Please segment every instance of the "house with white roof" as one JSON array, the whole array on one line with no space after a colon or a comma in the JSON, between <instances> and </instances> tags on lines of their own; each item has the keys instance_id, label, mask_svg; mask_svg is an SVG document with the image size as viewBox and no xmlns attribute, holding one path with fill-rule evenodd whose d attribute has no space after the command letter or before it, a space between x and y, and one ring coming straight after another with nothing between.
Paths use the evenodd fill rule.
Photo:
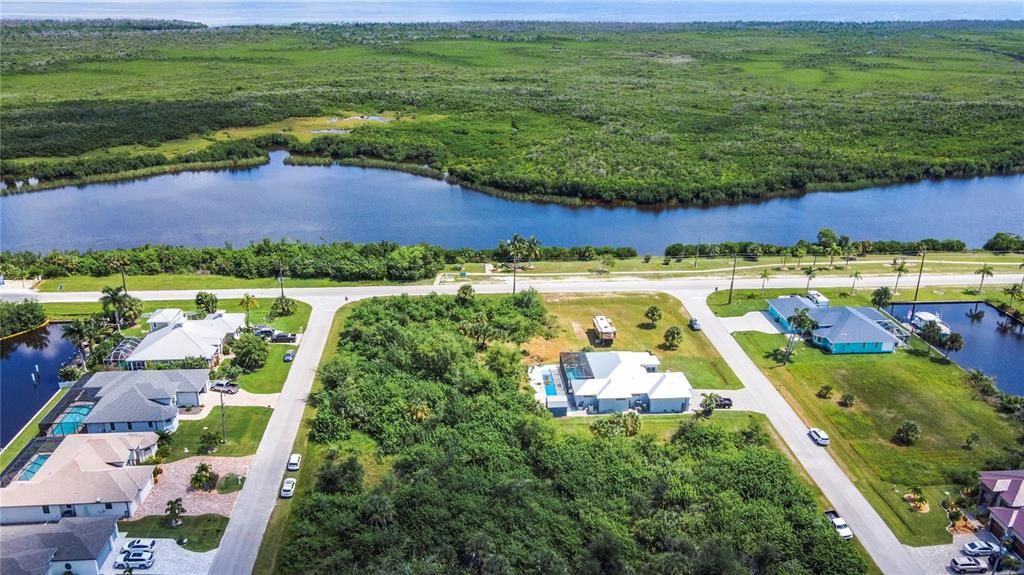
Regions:
<instances>
[{"instance_id":1,"label":"house with white roof","mask_svg":"<svg viewBox=\"0 0 1024 575\"><path fill-rule=\"evenodd\" d=\"M211 368L218 363L223 352L224 343L233 340L245 325L245 313L228 313L220 309L202 319L188 319L182 310L173 308L155 310L147 320L151 330L143 339L127 338L107 357L107 363L131 370L145 369L155 365L177 362L189 358L203 358Z\"/></svg>"},{"instance_id":2,"label":"house with white roof","mask_svg":"<svg viewBox=\"0 0 1024 575\"><path fill-rule=\"evenodd\" d=\"M0 526L0 548L4 549L0 560L0 573L7 575L62 575L69 572L78 575L96 575L113 550L118 535L117 518L112 516L83 518L65 518L50 523Z\"/></svg>"},{"instance_id":3,"label":"house with white roof","mask_svg":"<svg viewBox=\"0 0 1024 575\"><path fill-rule=\"evenodd\" d=\"M653 413L666 413L683 412L688 411L693 389L682 372L657 372L660 362L659 357L647 352L569 352L560 354L560 367L576 408L601 413L619 412L634 408Z\"/></svg>"},{"instance_id":4,"label":"house with white roof","mask_svg":"<svg viewBox=\"0 0 1024 575\"><path fill-rule=\"evenodd\" d=\"M153 484L153 465L138 465L156 452L158 436L151 432L106 434L80 434L61 437L45 437L34 440L5 471L0 481L0 525L58 521L62 518L108 516L117 518L130 517L149 494Z\"/></svg>"}]
</instances>

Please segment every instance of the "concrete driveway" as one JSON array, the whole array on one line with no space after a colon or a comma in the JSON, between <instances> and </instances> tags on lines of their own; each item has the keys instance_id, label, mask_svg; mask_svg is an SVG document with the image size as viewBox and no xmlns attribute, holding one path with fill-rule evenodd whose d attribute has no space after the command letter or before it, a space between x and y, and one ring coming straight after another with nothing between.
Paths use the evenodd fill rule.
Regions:
<instances>
[{"instance_id":1,"label":"concrete driveway","mask_svg":"<svg viewBox=\"0 0 1024 575\"><path fill-rule=\"evenodd\" d=\"M703 398L702 395L714 393L724 398L728 398L733 400L733 407L728 409L724 408L719 408L723 411L760 411L761 407L756 401L749 391L745 389L732 390L714 389L694 389L690 405L691 412L695 412L700 411L700 403Z\"/></svg>"},{"instance_id":2,"label":"concrete driveway","mask_svg":"<svg viewBox=\"0 0 1024 575\"><path fill-rule=\"evenodd\" d=\"M767 312L763 311L752 311L742 316L734 317L724 317L719 319L730 333L745 331L752 331L770 334L778 334L782 333L777 323L775 323Z\"/></svg>"},{"instance_id":3,"label":"concrete driveway","mask_svg":"<svg viewBox=\"0 0 1024 575\"><path fill-rule=\"evenodd\" d=\"M955 573L949 567L949 563L952 558L964 556L961 550L965 544L979 540L1000 544L999 539L987 530L982 530L976 533L955 535L951 544L921 547L914 547L906 546L909 553L926 573L931 574ZM986 561L986 557L981 560Z\"/></svg>"},{"instance_id":4,"label":"concrete driveway","mask_svg":"<svg viewBox=\"0 0 1024 575\"><path fill-rule=\"evenodd\" d=\"M176 575L208 573L217 550L212 550L201 553L189 551L179 546L174 539L162 538L156 540L156 545L154 549L154 566L147 570L136 569L136 573L143 573L147 575ZM113 562L120 557L120 550L124 543L133 538L122 535L115 541L114 549L100 568L100 575L121 575L124 570L113 568Z\"/></svg>"}]
</instances>

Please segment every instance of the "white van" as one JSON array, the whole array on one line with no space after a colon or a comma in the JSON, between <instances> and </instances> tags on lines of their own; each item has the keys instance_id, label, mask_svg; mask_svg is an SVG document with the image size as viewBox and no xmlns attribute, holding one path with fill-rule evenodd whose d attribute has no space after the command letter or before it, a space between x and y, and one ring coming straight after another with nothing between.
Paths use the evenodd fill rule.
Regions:
<instances>
[{"instance_id":1,"label":"white van","mask_svg":"<svg viewBox=\"0 0 1024 575\"><path fill-rule=\"evenodd\" d=\"M301 459L301 454L293 453L290 457L287 464L287 470L292 471L296 471L300 469Z\"/></svg>"}]
</instances>

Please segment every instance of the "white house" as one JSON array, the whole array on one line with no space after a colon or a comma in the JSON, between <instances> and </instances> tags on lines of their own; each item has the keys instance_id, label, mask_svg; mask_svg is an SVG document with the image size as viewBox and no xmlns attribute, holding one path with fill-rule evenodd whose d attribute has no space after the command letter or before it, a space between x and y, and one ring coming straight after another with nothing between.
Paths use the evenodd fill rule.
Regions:
<instances>
[{"instance_id":1,"label":"white house","mask_svg":"<svg viewBox=\"0 0 1024 575\"><path fill-rule=\"evenodd\" d=\"M147 398L164 404L185 407L200 405L202 396L209 390L209 369L176 369L174 370L150 370L97 372L86 377L84 384L85 388L101 388L100 398L104 392L125 386L144 389L143 393Z\"/></svg>"},{"instance_id":2,"label":"white house","mask_svg":"<svg viewBox=\"0 0 1024 575\"><path fill-rule=\"evenodd\" d=\"M561 353L560 360L563 373L571 391L576 408L601 413L619 412L636 407L646 412L659 413L684 412L688 410L693 390L685 375L679 372L657 372L661 362L654 354L644 352Z\"/></svg>"},{"instance_id":3,"label":"white house","mask_svg":"<svg viewBox=\"0 0 1024 575\"><path fill-rule=\"evenodd\" d=\"M68 517L110 516L115 518L130 517L144 500L152 488L154 466L138 464L156 452L158 437L154 432L93 435L79 434L58 438L40 439L20 454L17 468L8 470L4 475L0 492L0 525L56 521Z\"/></svg>"},{"instance_id":4,"label":"white house","mask_svg":"<svg viewBox=\"0 0 1024 575\"><path fill-rule=\"evenodd\" d=\"M117 518L112 516L85 518L65 518L52 523L0 526L0 546L4 550L0 560L0 573L7 575L62 575L69 572L79 575L96 575L107 558L114 549L114 544L119 534L117 528Z\"/></svg>"},{"instance_id":5,"label":"white house","mask_svg":"<svg viewBox=\"0 0 1024 575\"><path fill-rule=\"evenodd\" d=\"M108 363L132 370L144 369L155 364L176 362L188 358L203 358L211 367L218 362L223 350L223 344L237 337L245 323L245 313L229 313L219 310L199 320L188 319L182 310L170 308L157 310L147 319L152 331L140 340L133 338L126 339L107 359Z\"/></svg>"}]
</instances>

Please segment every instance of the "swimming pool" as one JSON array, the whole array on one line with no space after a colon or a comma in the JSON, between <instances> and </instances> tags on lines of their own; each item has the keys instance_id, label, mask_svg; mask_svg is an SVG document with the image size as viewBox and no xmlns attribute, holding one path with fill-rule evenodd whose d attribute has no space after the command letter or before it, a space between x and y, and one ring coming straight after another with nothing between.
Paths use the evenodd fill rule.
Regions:
<instances>
[{"instance_id":1,"label":"swimming pool","mask_svg":"<svg viewBox=\"0 0 1024 575\"><path fill-rule=\"evenodd\" d=\"M48 454L38 454L24 467L18 477L18 481L27 481L31 479L48 459L51 456Z\"/></svg>"},{"instance_id":2,"label":"swimming pool","mask_svg":"<svg viewBox=\"0 0 1024 575\"><path fill-rule=\"evenodd\" d=\"M570 379L583 379L583 373L581 369L572 365L571 367L565 367L566 376Z\"/></svg>"},{"instance_id":3,"label":"swimming pool","mask_svg":"<svg viewBox=\"0 0 1024 575\"><path fill-rule=\"evenodd\" d=\"M553 374L549 371L544 371L542 375L545 391L546 396L553 396L558 395L558 391Z\"/></svg>"},{"instance_id":4,"label":"swimming pool","mask_svg":"<svg viewBox=\"0 0 1024 575\"><path fill-rule=\"evenodd\" d=\"M77 433L86 417L92 411L93 405L77 405L71 406L65 414L61 416L57 423L52 429L51 434L59 436Z\"/></svg>"}]
</instances>

